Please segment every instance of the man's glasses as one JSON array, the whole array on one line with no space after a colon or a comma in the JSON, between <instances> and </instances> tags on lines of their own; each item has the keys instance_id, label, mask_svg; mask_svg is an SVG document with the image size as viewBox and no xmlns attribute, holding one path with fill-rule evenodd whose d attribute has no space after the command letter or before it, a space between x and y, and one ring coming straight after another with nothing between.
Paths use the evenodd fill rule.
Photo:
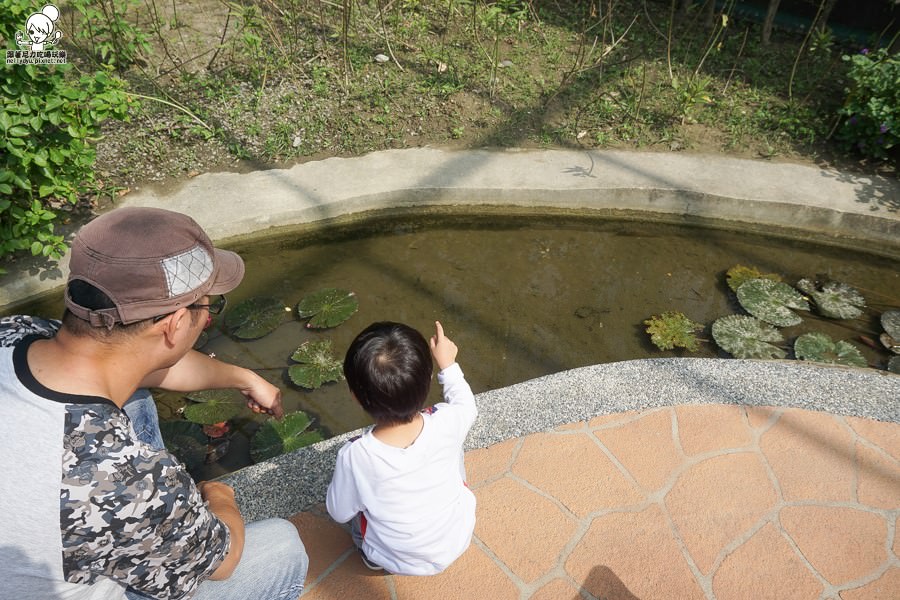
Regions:
<instances>
[{"instance_id":1,"label":"man's glasses","mask_svg":"<svg viewBox=\"0 0 900 600\"><path fill-rule=\"evenodd\" d=\"M186 308L190 310L208 309L211 322L211 315L218 315L223 311L227 303L226 297L224 295L220 295L218 299L207 304L201 304L195 303L187 306ZM153 322L155 323L160 321L172 313L168 313L153 318Z\"/></svg>"},{"instance_id":2,"label":"man's glasses","mask_svg":"<svg viewBox=\"0 0 900 600\"><path fill-rule=\"evenodd\" d=\"M189 309L201 309L205 308L208 309L211 315L218 315L223 311L228 301L224 295L220 295L218 299L208 304L192 304L186 307Z\"/></svg>"}]
</instances>

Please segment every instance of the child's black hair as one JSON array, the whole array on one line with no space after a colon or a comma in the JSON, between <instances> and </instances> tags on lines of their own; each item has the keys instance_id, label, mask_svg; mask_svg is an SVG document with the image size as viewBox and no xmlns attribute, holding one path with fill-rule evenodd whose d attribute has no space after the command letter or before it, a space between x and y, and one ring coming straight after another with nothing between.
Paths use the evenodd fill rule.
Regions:
<instances>
[{"instance_id":1,"label":"child's black hair","mask_svg":"<svg viewBox=\"0 0 900 600\"><path fill-rule=\"evenodd\" d=\"M422 334L407 325L391 322L378 322L372 324L359 334L351 344L345 357L343 370L350 389L365 411L372 416L377 424L396 424L409 423L423 407L430 388L432 376L432 359L429 346Z\"/></svg>"}]
</instances>

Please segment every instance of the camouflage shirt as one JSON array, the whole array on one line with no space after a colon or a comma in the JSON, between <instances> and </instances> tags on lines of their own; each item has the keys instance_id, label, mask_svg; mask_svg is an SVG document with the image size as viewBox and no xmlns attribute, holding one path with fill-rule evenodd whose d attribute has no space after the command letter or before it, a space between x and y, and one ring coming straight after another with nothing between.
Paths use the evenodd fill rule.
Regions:
<instances>
[{"instance_id":1,"label":"camouflage shirt","mask_svg":"<svg viewBox=\"0 0 900 600\"><path fill-rule=\"evenodd\" d=\"M0 496L0 598L34 599L61 598L98 599L123 598L125 585L146 596L162 599L191 598L198 585L220 565L229 547L228 529L208 509L183 465L166 451L156 451L138 441L126 414L107 398L63 394L42 386L33 376L25 359L31 342L54 334L59 323L24 317L0 318L0 464L5 490Z\"/></svg>"}]
</instances>

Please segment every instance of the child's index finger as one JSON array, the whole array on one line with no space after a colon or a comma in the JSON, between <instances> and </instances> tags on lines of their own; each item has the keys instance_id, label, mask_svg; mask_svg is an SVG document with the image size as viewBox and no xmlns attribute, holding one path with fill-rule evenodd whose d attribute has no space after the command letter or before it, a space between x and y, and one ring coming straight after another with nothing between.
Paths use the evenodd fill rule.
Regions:
<instances>
[{"instance_id":1,"label":"child's index finger","mask_svg":"<svg viewBox=\"0 0 900 600\"><path fill-rule=\"evenodd\" d=\"M437 341L445 337L444 334L443 328L440 322L441 321L435 321L436 333L436 334Z\"/></svg>"}]
</instances>

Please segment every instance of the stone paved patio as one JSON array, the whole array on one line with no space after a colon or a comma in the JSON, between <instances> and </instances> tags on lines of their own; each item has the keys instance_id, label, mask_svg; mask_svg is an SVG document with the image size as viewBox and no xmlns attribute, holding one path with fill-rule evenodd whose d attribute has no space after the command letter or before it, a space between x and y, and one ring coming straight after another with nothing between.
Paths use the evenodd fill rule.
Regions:
<instances>
[{"instance_id":1,"label":"stone paved patio","mask_svg":"<svg viewBox=\"0 0 900 600\"><path fill-rule=\"evenodd\" d=\"M709 404L668 407L606 415L509 440L466 453L467 476L479 502L475 537L468 551L445 573L432 577L406 577L373 573L362 565L345 529L331 521L320 505L292 517L312 556L304 599L323 600L355 598L413 600L448 599L558 599L655 600L687 599L894 600L900 596L900 540L896 534L900 517L900 424L799 409Z\"/></svg>"}]
</instances>

